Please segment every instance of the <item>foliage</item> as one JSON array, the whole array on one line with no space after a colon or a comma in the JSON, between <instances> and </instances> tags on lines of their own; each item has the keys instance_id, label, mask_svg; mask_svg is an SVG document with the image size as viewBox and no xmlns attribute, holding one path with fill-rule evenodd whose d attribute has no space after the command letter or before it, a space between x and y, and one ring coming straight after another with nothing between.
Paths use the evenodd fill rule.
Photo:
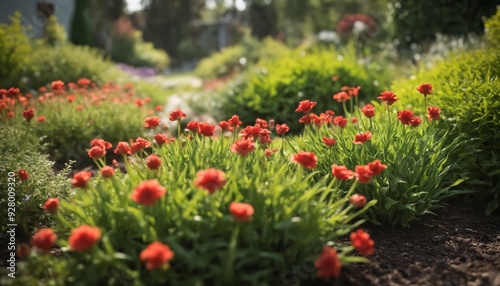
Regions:
<instances>
[{"instance_id":1,"label":"foliage","mask_svg":"<svg viewBox=\"0 0 500 286\"><path fill-rule=\"evenodd\" d=\"M51 46L56 46L60 45L65 44L67 39L67 35L65 31L63 26L59 24L57 18L53 15L49 17L49 18L46 25L45 24L43 39L44 43Z\"/></svg>"},{"instance_id":2,"label":"foliage","mask_svg":"<svg viewBox=\"0 0 500 286\"><path fill-rule=\"evenodd\" d=\"M77 45L90 45L90 29L88 16L86 14L88 13L87 0L75 0L75 8L72 19L71 26L71 42Z\"/></svg>"},{"instance_id":3,"label":"foliage","mask_svg":"<svg viewBox=\"0 0 500 286\"><path fill-rule=\"evenodd\" d=\"M56 197L66 201L70 196L70 187L67 178L69 172L69 168L64 168L64 170L55 176L53 170L54 163L48 160L47 155L43 154L44 148L41 144L41 140L38 139L31 130L32 126L25 124L18 126L6 125L3 121L0 127L0 154L2 159L0 162L0 168L2 175L0 179L0 185L5 187L0 199L0 203L5 207L1 208L1 214L5 221L1 227L1 231L5 233L7 225L7 203L8 198L7 193L7 186L11 187L10 183L15 183L13 187L15 195L15 221L9 223L17 223L19 232L19 239L24 235L28 237L33 230L42 226L51 226L53 222L53 218L45 212L42 206L47 199ZM28 180L22 180L18 174L21 169L27 170L28 176ZM10 119L11 120L21 120L20 118ZM16 176L12 176L14 172Z\"/></svg>"},{"instance_id":4,"label":"foliage","mask_svg":"<svg viewBox=\"0 0 500 286\"><path fill-rule=\"evenodd\" d=\"M201 60L197 67L196 66L195 74L205 79L214 78L231 74L245 69L249 66L256 63L260 60L267 60L272 61L289 54L292 52L285 45L270 38L266 38L261 41L247 35L243 39L241 43L233 46L227 47L218 52L213 54L209 57Z\"/></svg>"},{"instance_id":5,"label":"foliage","mask_svg":"<svg viewBox=\"0 0 500 286\"><path fill-rule=\"evenodd\" d=\"M247 83L223 94L223 117L228 117L234 114L238 114L246 124L250 123L252 118L257 117L269 120L273 119L278 123L289 122L292 131L297 132L302 126L297 121L298 117L294 112L298 99L307 98L318 103L318 110L324 110L331 109L338 113L343 111L332 104L332 95L341 91L342 86L362 86L360 93L360 101L368 100L380 92L388 82L384 75L380 66L359 63L352 46L343 53L330 50L316 50L296 52L275 61L264 61L259 64L257 71L250 76Z\"/></svg>"},{"instance_id":6,"label":"foliage","mask_svg":"<svg viewBox=\"0 0 500 286\"><path fill-rule=\"evenodd\" d=\"M108 74L113 68L112 63L104 59L104 55L100 50L84 46L77 46L70 44L61 45L57 47L52 47L39 43L34 46L34 51L23 72L25 79L23 86L29 87L34 89L51 83L52 81L59 80L66 82L75 82L81 78L88 78L95 82L103 82L109 80Z\"/></svg>"},{"instance_id":7,"label":"foliage","mask_svg":"<svg viewBox=\"0 0 500 286\"><path fill-rule=\"evenodd\" d=\"M393 227L399 226L408 227L413 220L418 220L427 214L433 214L433 210L444 207L443 199L466 192L452 188L464 181L455 173L458 167L450 156L467 143L458 136L454 142L448 142L446 128L439 128L448 123L425 120L426 113L414 113L425 121L416 127L398 121L396 108L374 103L375 116L369 119L357 107L347 113L345 126L335 124L335 117L318 122L313 120L305 129L305 135L296 140L302 150L309 150L318 155L318 169L322 175L332 172L332 164L346 167L350 170L357 172L360 183L356 187L357 192L371 199L375 199L379 202L366 213L367 218L375 224ZM376 160L387 166L387 170L363 183L359 177L362 173L358 168ZM356 136L369 131L371 137L365 143L356 142ZM337 142L329 147L322 138L332 138ZM352 181L347 180L344 184L344 189L352 185ZM396 102L395 106L401 111L401 105ZM350 106L350 102L344 103L344 107ZM352 96L348 101L356 100Z\"/></svg>"},{"instance_id":8,"label":"foliage","mask_svg":"<svg viewBox=\"0 0 500 286\"><path fill-rule=\"evenodd\" d=\"M485 19L485 23L486 35L489 43L493 49L499 49L500 47L500 6L497 6L497 11L495 15L488 19Z\"/></svg>"},{"instance_id":9,"label":"foliage","mask_svg":"<svg viewBox=\"0 0 500 286\"><path fill-rule=\"evenodd\" d=\"M22 69L29 61L32 49L29 38L25 33L26 28L21 25L21 13L16 13L11 19L11 24L0 24L0 86L13 86L17 85Z\"/></svg>"},{"instance_id":10,"label":"foliage","mask_svg":"<svg viewBox=\"0 0 500 286\"><path fill-rule=\"evenodd\" d=\"M166 69L169 65L170 59L164 50L156 49L155 48L152 43L143 41L142 33L134 28L130 20L126 18L122 17L115 24L115 29L112 35L113 42L112 43L112 48L110 54L111 59L115 61L139 67L154 67L160 70Z\"/></svg>"},{"instance_id":11,"label":"foliage","mask_svg":"<svg viewBox=\"0 0 500 286\"><path fill-rule=\"evenodd\" d=\"M466 35L469 33L476 33L481 34L484 29L482 17L494 15L497 3L494 1L476 1L472 0L451 2L445 1L438 1L428 0L422 1L418 0L400 1L392 0L392 15L394 30L394 38L397 39L402 47L407 48L413 43L429 42L433 40L436 34L453 35ZM421 28L424 23L426 28Z\"/></svg>"},{"instance_id":12,"label":"foliage","mask_svg":"<svg viewBox=\"0 0 500 286\"><path fill-rule=\"evenodd\" d=\"M329 175L314 180L315 174L290 161L290 152L283 150L267 157L264 149L269 146L255 142L255 149L244 158L230 150L240 129L236 129L231 137L210 138L196 133L182 134L173 142L161 145L152 144L152 153L157 154L161 161L159 169L151 168L144 150L124 159L127 170L125 174L116 168L115 175L109 178L96 174L85 189L77 188L74 200L61 205L57 218L59 223L55 230L59 238L57 244L62 247L61 263L55 268L67 273L63 279L85 283L110 284L119 281L134 281L139 285L156 285L168 283L174 285L233 285L240 283L247 285L275 285L284 281L282 274L307 260L314 260L324 244L338 248L338 256L343 265L354 262L367 262L365 258L349 255L355 248L351 245L338 243L338 238L348 234L363 222L355 219L377 202L371 201L357 208L348 203L354 188L345 193L339 191L335 180ZM148 271L139 260L140 254L152 241L159 241L169 246L174 253L173 260L162 269ZM74 252L68 238L70 231L83 224L98 226L103 234L96 246L83 253ZM141 205L140 198L133 195L146 180L156 180L167 192L151 205ZM30 270L51 257L34 254L19 268L25 271L22 279L35 279L48 282L56 277ZM210 185L199 184L200 171L213 167L223 172L225 178L218 188L207 191ZM246 202L255 210L248 221L239 221L230 213L230 202ZM314 279L317 272L316 268L308 273L308 279ZM85 272L79 271L79 265L88 265ZM102 172L104 161L97 161Z\"/></svg>"},{"instance_id":13,"label":"foliage","mask_svg":"<svg viewBox=\"0 0 500 286\"><path fill-rule=\"evenodd\" d=\"M477 193L473 197L485 200L488 204L486 211L487 215L499 207L500 195L500 170L499 166L500 118L500 83L499 79L500 71L500 56L495 49L484 49L461 54L439 63L435 68L421 72L412 79L399 81L392 86L393 90L401 95L401 105L419 107L423 99L417 96L413 96L416 84L423 82L432 83L436 91L429 98L429 103L440 107L450 123L454 127L448 135L448 141L453 142L459 135L468 143L457 150L453 158L461 168L459 173L468 178L466 186Z\"/></svg>"}]
</instances>

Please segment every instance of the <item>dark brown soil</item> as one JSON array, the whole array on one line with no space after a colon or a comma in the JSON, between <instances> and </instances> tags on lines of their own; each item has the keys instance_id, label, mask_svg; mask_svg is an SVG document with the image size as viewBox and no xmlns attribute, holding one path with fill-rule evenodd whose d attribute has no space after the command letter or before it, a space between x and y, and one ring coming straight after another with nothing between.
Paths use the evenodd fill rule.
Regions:
<instances>
[{"instance_id":1,"label":"dark brown soil","mask_svg":"<svg viewBox=\"0 0 500 286\"><path fill-rule=\"evenodd\" d=\"M371 264L352 264L344 268L340 280L330 284L337 285L448 285L452 286L465 285L485 285L500 286L500 215L498 211L490 216L485 218L484 208L473 209L469 206L451 204L448 208L437 211L438 216L428 216L413 224L410 228L390 229L383 229L372 226L363 226L370 234L375 243L376 251L370 258Z\"/></svg>"}]
</instances>

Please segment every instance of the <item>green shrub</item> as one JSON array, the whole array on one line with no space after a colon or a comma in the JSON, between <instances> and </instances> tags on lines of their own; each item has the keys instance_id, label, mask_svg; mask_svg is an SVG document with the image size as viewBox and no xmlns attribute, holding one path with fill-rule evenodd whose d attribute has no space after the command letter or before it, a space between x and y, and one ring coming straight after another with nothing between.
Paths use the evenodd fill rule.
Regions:
<instances>
[{"instance_id":1,"label":"green shrub","mask_svg":"<svg viewBox=\"0 0 500 286\"><path fill-rule=\"evenodd\" d=\"M260 60L274 60L287 55L291 53L291 50L281 43L276 41L271 38L266 38L260 41L247 35L245 36L240 44L224 48L219 52L213 54L209 57L201 60L196 69L195 74L203 78L207 79L219 77L246 69L248 65L256 64Z\"/></svg>"},{"instance_id":2,"label":"green shrub","mask_svg":"<svg viewBox=\"0 0 500 286\"><path fill-rule=\"evenodd\" d=\"M28 237L34 229L44 226L51 226L53 222L54 217L44 211L43 205L48 198L58 198L61 200L65 200L69 199L71 189L67 178L69 171L68 167L55 176L53 170L54 162L49 161L46 154L42 153L43 149L40 140L35 136L34 132L30 131L26 125L18 126L4 125L3 122L0 126L0 155L2 159L0 162L1 175L0 180L0 185L5 188L0 198L0 202L3 206L0 213L5 220L1 227L2 234L6 231L7 223L16 223L18 226L18 239L23 239L23 236ZM7 222L8 200L7 191L7 187L13 187L15 195L15 217L13 221ZM28 180L23 180L17 175L20 169L26 170L28 174ZM9 183L15 183L13 186Z\"/></svg>"},{"instance_id":3,"label":"green shrub","mask_svg":"<svg viewBox=\"0 0 500 286\"><path fill-rule=\"evenodd\" d=\"M5 87L18 86L21 73L23 67L28 65L32 50L29 38L25 33L26 27L23 27L20 22L22 17L20 13L16 13L11 19L12 23L8 25L6 24L0 24L0 86Z\"/></svg>"},{"instance_id":4,"label":"green shrub","mask_svg":"<svg viewBox=\"0 0 500 286\"><path fill-rule=\"evenodd\" d=\"M166 69L170 63L170 59L166 52L162 50L154 48L153 43L143 41L141 31L136 31L131 35L115 35L113 38L113 47L110 53L111 59L115 61L138 67L154 67L160 70Z\"/></svg>"},{"instance_id":5,"label":"green shrub","mask_svg":"<svg viewBox=\"0 0 500 286\"><path fill-rule=\"evenodd\" d=\"M25 80L23 86L35 89L48 84L56 80L60 80L64 82L75 82L81 78L88 78L95 82L104 82L109 80L109 72L115 69L110 61L105 60L103 53L99 50L85 46L77 46L70 44L65 44L55 47L38 43L33 47L34 51L31 58L25 66L23 73Z\"/></svg>"},{"instance_id":6,"label":"green shrub","mask_svg":"<svg viewBox=\"0 0 500 286\"><path fill-rule=\"evenodd\" d=\"M343 111L332 100L332 95L341 91L342 86L361 86L359 97L360 101L371 99L379 93L387 84L380 69L371 65L358 63L353 49L349 49L343 54L329 50L295 53L275 61L264 61L260 63L256 73L251 74L247 80L233 90L222 92L223 108L222 119L227 119L233 114L238 114L245 124L250 124L255 117L266 119L275 119L277 123L288 122L292 131L296 132L303 127L298 121L299 117L294 111L300 98L306 98L312 101L317 101L317 110L324 110L331 109L338 113ZM332 80L335 75L338 79Z\"/></svg>"},{"instance_id":7,"label":"green shrub","mask_svg":"<svg viewBox=\"0 0 500 286\"><path fill-rule=\"evenodd\" d=\"M55 16L51 16L48 20L47 24L45 25L43 38L42 39L44 43L53 46L57 46L66 43L67 37L67 35L65 31L63 26L59 24L57 19Z\"/></svg>"},{"instance_id":8,"label":"green shrub","mask_svg":"<svg viewBox=\"0 0 500 286\"><path fill-rule=\"evenodd\" d=\"M492 48L497 49L497 51L500 47L500 6L497 6L497 11L495 15L494 15L490 18L485 20L485 26L487 39Z\"/></svg>"},{"instance_id":9,"label":"green shrub","mask_svg":"<svg viewBox=\"0 0 500 286\"><path fill-rule=\"evenodd\" d=\"M482 18L494 14L498 3L494 1L477 1L473 0L448 2L450 1L418 0L410 0L404 1L392 0L392 13L394 32L394 38L398 40L401 46L408 48L413 43L429 42L433 40L436 34L453 35L466 35L469 33L483 33L484 28Z\"/></svg>"},{"instance_id":10,"label":"green shrub","mask_svg":"<svg viewBox=\"0 0 500 286\"><path fill-rule=\"evenodd\" d=\"M499 161L500 147L500 55L496 49L485 49L462 54L443 61L431 70L421 71L414 79L400 81L394 84L392 88L401 98L401 105L418 108L425 99L414 89L420 84L426 82L431 83L434 87L435 92L428 96L429 104L441 108L442 112L453 127L448 136L448 140L452 141L461 136L469 143L458 150L454 158L461 167L462 176L469 179L466 182L468 187L477 193L474 197L484 199L489 202L486 211L487 215L499 207L500 195L500 166Z\"/></svg>"}]
</instances>

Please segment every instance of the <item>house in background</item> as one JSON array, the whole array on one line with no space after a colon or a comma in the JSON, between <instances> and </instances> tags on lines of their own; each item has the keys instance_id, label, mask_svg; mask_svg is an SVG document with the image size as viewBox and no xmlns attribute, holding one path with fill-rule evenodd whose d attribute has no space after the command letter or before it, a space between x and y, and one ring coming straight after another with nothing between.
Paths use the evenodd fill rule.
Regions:
<instances>
[{"instance_id":1,"label":"house in background","mask_svg":"<svg viewBox=\"0 0 500 286\"><path fill-rule=\"evenodd\" d=\"M22 14L22 25L32 27L27 33L30 37L36 38L42 36L44 28L48 18L52 15L56 16L59 23L64 27L69 38L71 31L71 21L75 7L75 0L3 0L0 3L0 23L4 23L7 24L11 22L9 17L18 11Z\"/></svg>"}]
</instances>

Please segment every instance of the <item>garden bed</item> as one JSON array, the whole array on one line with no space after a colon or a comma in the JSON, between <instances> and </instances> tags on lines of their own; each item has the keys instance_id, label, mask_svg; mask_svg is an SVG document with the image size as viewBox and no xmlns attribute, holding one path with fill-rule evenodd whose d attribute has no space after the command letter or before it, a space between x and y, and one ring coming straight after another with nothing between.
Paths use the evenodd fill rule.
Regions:
<instances>
[{"instance_id":1,"label":"garden bed","mask_svg":"<svg viewBox=\"0 0 500 286\"><path fill-rule=\"evenodd\" d=\"M448 208L437 211L437 216L428 216L406 228L384 229L366 224L362 226L369 232L372 238L376 243L374 255L370 256L371 264L352 264L344 269L340 280L334 285L500 285L500 213L496 212L485 218L483 208L475 209L469 205L453 203Z\"/></svg>"}]
</instances>

